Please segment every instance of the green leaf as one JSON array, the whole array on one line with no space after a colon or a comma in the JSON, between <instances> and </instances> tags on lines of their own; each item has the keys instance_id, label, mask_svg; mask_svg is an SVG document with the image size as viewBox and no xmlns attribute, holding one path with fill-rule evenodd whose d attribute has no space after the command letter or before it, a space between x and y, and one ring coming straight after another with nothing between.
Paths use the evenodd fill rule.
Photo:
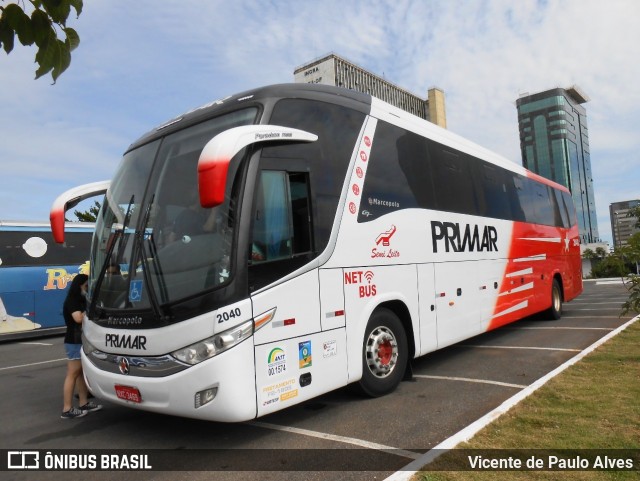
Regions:
<instances>
[{"instance_id":1,"label":"green leaf","mask_svg":"<svg viewBox=\"0 0 640 481\"><path fill-rule=\"evenodd\" d=\"M57 79L69 66L71 62L71 56L69 47L67 46L65 42L58 40L56 43L57 49L52 76L54 83L55 83Z\"/></svg>"},{"instance_id":2,"label":"green leaf","mask_svg":"<svg viewBox=\"0 0 640 481\"><path fill-rule=\"evenodd\" d=\"M35 79L37 79L48 73L54 67L50 64L42 63L36 71L36 74Z\"/></svg>"},{"instance_id":3,"label":"green leaf","mask_svg":"<svg viewBox=\"0 0 640 481\"><path fill-rule=\"evenodd\" d=\"M2 17L18 36L20 42L24 45L32 45L34 40L31 22L29 18L17 4L10 4L2 11Z\"/></svg>"},{"instance_id":4,"label":"green leaf","mask_svg":"<svg viewBox=\"0 0 640 481\"><path fill-rule=\"evenodd\" d=\"M59 55L58 52L57 41L47 42L47 44L40 47L35 57L36 61L39 65L39 67L36 72L36 79L41 77L53 69L55 65L56 60L56 56Z\"/></svg>"},{"instance_id":5,"label":"green leaf","mask_svg":"<svg viewBox=\"0 0 640 481\"><path fill-rule=\"evenodd\" d=\"M14 29L18 23L24 22L24 17L28 17L24 12L21 7L14 3L11 3L5 7L2 11L2 18L6 19L6 20Z\"/></svg>"},{"instance_id":6,"label":"green leaf","mask_svg":"<svg viewBox=\"0 0 640 481\"><path fill-rule=\"evenodd\" d=\"M76 10L77 16L78 18L82 12L83 6L83 0L69 0L70 5Z\"/></svg>"},{"instance_id":7,"label":"green leaf","mask_svg":"<svg viewBox=\"0 0 640 481\"><path fill-rule=\"evenodd\" d=\"M66 42L69 51L73 51L80 43L80 38L76 31L72 28L66 27L64 31L66 35Z\"/></svg>"},{"instance_id":8,"label":"green leaf","mask_svg":"<svg viewBox=\"0 0 640 481\"><path fill-rule=\"evenodd\" d=\"M13 50L14 42L14 38L15 34L13 29L9 26L4 17L0 18L0 45L2 45L4 50L8 54Z\"/></svg>"},{"instance_id":9,"label":"green leaf","mask_svg":"<svg viewBox=\"0 0 640 481\"><path fill-rule=\"evenodd\" d=\"M45 12L41 10L34 10L31 17L31 23L34 34L34 40L37 46L41 48L46 45L52 36L56 36L51 21Z\"/></svg>"},{"instance_id":10,"label":"green leaf","mask_svg":"<svg viewBox=\"0 0 640 481\"><path fill-rule=\"evenodd\" d=\"M41 0L45 11L49 14L53 22L63 25L65 25L67 19L70 12L70 0Z\"/></svg>"}]
</instances>

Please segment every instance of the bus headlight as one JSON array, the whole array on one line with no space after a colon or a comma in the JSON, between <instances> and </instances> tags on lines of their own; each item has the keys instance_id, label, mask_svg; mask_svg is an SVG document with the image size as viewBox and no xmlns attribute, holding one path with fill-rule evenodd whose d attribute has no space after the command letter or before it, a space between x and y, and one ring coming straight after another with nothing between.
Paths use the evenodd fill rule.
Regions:
<instances>
[{"instance_id":1,"label":"bus headlight","mask_svg":"<svg viewBox=\"0 0 640 481\"><path fill-rule=\"evenodd\" d=\"M107 354L99 350L87 340L87 339L83 334L82 339L82 347L85 354L86 355L91 358L96 358L102 360L107 359Z\"/></svg>"},{"instance_id":2,"label":"bus headlight","mask_svg":"<svg viewBox=\"0 0 640 481\"><path fill-rule=\"evenodd\" d=\"M180 361L189 364L194 365L221 353L248 338L253 334L253 321L251 320L238 326L196 343L173 352L171 355Z\"/></svg>"}]
</instances>

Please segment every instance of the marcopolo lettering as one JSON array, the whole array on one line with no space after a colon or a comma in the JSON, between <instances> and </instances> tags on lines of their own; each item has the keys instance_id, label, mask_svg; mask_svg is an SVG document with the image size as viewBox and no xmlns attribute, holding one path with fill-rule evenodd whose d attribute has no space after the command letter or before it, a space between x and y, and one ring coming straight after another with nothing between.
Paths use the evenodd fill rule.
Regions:
<instances>
[{"instance_id":1,"label":"marcopolo lettering","mask_svg":"<svg viewBox=\"0 0 640 481\"><path fill-rule=\"evenodd\" d=\"M122 348L129 349L137 349L146 350L146 336L139 335L135 336L128 335L110 334L105 334L105 343L106 347Z\"/></svg>"},{"instance_id":2,"label":"marcopolo lettering","mask_svg":"<svg viewBox=\"0 0 640 481\"><path fill-rule=\"evenodd\" d=\"M438 253L438 247L444 245L445 252L462 252L485 251L490 252L498 250L497 243L498 235L495 227L489 225L482 227L482 226L466 224L462 229L459 223L431 221L432 244L434 253Z\"/></svg>"}]
</instances>

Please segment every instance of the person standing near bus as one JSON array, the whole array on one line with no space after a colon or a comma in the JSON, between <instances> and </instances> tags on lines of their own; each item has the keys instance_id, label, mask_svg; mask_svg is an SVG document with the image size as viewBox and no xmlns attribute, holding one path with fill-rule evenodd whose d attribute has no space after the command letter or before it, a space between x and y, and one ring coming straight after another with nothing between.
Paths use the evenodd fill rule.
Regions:
<instances>
[{"instance_id":1,"label":"person standing near bus","mask_svg":"<svg viewBox=\"0 0 640 481\"><path fill-rule=\"evenodd\" d=\"M81 361L82 335L82 324L86 311L86 294L88 283L88 276L84 274L77 274L71 282L68 293L63 305L63 314L66 326L66 332L64 340L64 344L67 356L67 371L63 388L63 411L60 418L71 419L84 416L89 412L100 410L102 405L88 401L88 390L83 375ZM77 385L80 408L73 407L73 390Z\"/></svg>"}]
</instances>

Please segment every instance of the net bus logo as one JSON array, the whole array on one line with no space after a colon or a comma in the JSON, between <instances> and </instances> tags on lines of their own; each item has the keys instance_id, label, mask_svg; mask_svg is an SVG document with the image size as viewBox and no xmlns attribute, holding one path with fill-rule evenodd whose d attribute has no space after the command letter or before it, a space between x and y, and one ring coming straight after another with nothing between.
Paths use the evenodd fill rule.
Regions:
<instances>
[{"instance_id":1,"label":"net bus logo","mask_svg":"<svg viewBox=\"0 0 640 481\"><path fill-rule=\"evenodd\" d=\"M8 469L24 470L35 469L39 469L40 465L39 458L40 453L37 451L8 451L7 466Z\"/></svg>"},{"instance_id":2,"label":"net bus logo","mask_svg":"<svg viewBox=\"0 0 640 481\"><path fill-rule=\"evenodd\" d=\"M358 294L360 298L374 297L377 293L377 288L375 284L373 284L374 276L374 272L367 270L369 271L353 271L344 273L344 281L345 285L357 285L358 289Z\"/></svg>"}]
</instances>

